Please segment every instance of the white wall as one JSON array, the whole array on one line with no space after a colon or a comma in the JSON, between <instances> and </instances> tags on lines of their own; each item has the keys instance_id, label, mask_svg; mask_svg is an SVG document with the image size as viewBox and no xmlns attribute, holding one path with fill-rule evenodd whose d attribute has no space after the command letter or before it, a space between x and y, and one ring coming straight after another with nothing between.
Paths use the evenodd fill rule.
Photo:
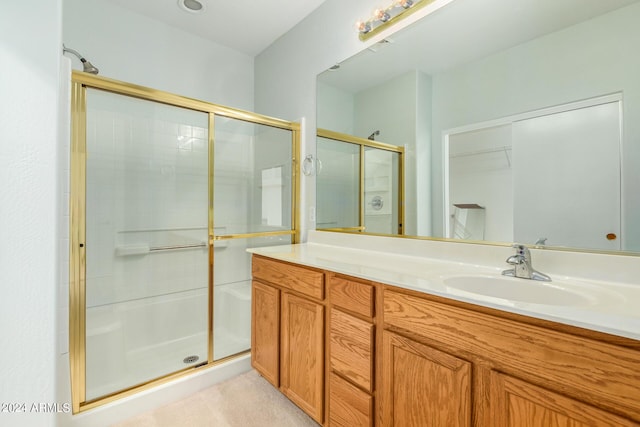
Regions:
<instances>
[{"instance_id":1,"label":"white wall","mask_svg":"<svg viewBox=\"0 0 640 427\"><path fill-rule=\"evenodd\" d=\"M640 163L640 121L636 119L640 114L640 82L637 71L640 67L640 58L636 52L640 39L640 4L636 3L601 17L537 39L433 77L433 138L432 161L433 175L432 196L434 235L440 235L442 226L442 131L452 128L551 106L623 91L623 150L624 156L623 173L624 191L623 219L626 223L626 250L640 251L640 192L633 190L640 179ZM504 79L504 74L515 78Z\"/></svg>"},{"instance_id":2,"label":"white wall","mask_svg":"<svg viewBox=\"0 0 640 427\"><path fill-rule=\"evenodd\" d=\"M0 177L3 184L0 188L0 346L0 402L25 404L26 413L0 413L0 425L15 426L49 426L54 424L54 412L30 412L32 404L56 404L55 364L56 334L56 285L58 270L58 222L62 212L58 197L61 192L58 176L58 96L61 32L61 0L35 0L31 2L3 2L0 13L0 138L2 145L0 152Z\"/></svg>"},{"instance_id":3,"label":"white wall","mask_svg":"<svg viewBox=\"0 0 640 427\"><path fill-rule=\"evenodd\" d=\"M176 28L133 12L105 0L64 0L63 19L63 40L67 47L77 50L99 69L102 76L166 91L222 105L253 111L253 58L247 55L187 33ZM80 62L74 58L74 68L81 69Z\"/></svg>"},{"instance_id":4,"label":"white wall","mask_svg":"<svg viewBox=\"0 0 640 427\"><path fill-rule=\"evenodd\" d=\"M318 82L317 95L318 99L316 104L317 108L316 114L317 120L317 127L326 129L350 135L354 135L354 95L349 92L341 90L321 82Z\"/></svg>"}]
</instances>

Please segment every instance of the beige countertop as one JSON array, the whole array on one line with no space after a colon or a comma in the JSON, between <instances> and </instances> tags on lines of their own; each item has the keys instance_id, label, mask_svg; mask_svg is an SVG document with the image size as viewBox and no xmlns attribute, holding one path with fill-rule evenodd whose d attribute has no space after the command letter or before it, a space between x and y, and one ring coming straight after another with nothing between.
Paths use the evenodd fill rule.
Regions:
<instances>
[{"instance_id":1,"label":"beige countertop","mask_svg":"<svg viewBox=\"0 0 640 427\"><path fill-rule=\"evenodd\" d=\"M370 250L336 244L327 244L327 236L322 236L323 243L315 242L247 249L251 253L311 267L328 270L381 283L505 311L640 340L640 286L626 283L617 283L551 274L553 280L549 283L506 277L501 275L502 270L508 266L499 263L495 266L487 265L485 257L481 257L482 264L470 262L466 259L455 261L429 256L428 249L415 256L393 252L393 246L387 251L376 248ZM463 286L457 286L460 279L465 283L470 282L486 284L488 292ZM496 296L492 287L494 283L513 297ZM509 248L490 250L510 252Z\"/></svg>"}]
</instances>

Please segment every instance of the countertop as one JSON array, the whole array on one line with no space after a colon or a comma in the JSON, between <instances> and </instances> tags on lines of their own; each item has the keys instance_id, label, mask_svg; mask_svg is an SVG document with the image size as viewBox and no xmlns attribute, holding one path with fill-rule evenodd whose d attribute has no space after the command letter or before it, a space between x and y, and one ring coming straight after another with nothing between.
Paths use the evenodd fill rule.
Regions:
<instances>
[{"instance_id":1,"label":"countertop","mask_svg":"<svg viewBox=\"0 0 640 427\"><path fill-rule=\"evenodd\" d=\"M626 283L616 283L554 275L552 283L536 282L535 285L564 289L587 296L588 300L576 306L559 304L555 301L536 303L516 301L463 291L447 285L446 278L468 276L501 279L502 268L471 263L446 260L424 256L414 256L327 244L309 242L307 243L246 249L251 253L275 259L330 271L455 300L588 329L624 337L640 340L640 286ZM525 285L534 285L528 279L506 279L529 282Z\"/></svg>"}]
</instances>

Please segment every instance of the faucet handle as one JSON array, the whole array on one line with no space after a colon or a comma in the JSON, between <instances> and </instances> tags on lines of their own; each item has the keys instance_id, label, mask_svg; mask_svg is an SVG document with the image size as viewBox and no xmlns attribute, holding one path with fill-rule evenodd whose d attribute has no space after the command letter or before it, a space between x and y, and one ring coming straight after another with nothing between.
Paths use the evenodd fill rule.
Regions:
<instances>
[{"instance_id":1,"label":"faucet handle","mask_svg":"<svg viewBox=\"0 0 640 427\"><path fill-rule=\"evenodd\" d=\"M512 247L516 249L516 254L523 257L527 259L530 259L530 252L528 248L522 244L517 243L512 245Z\"/></svg>"},{"instance_id":2,"label":"faucet handle","mask_svg":"<svg viewBox=\"0 0 640 427\"><path fill-rule=\"evenodd\" d=\"M510 264L511 265L517 265L523 263L523 257L519 255L511 255L506 259L506 263Z\"/></svg>"}]
</instances>

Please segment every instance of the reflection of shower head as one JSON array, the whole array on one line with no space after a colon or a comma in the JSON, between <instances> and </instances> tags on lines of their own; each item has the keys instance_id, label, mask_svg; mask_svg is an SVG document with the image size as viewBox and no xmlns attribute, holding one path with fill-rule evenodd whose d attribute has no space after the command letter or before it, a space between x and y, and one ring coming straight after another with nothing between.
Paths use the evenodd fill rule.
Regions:
<instances>
[{"instance_id":1,"label":"reflection of shower head","mask_svg":"<svg viewBox=\"0 0 640 427\"><path fill-rule=\"evenodd\" d=\"M374 139L375 141L375 136L378 136L380 133L380 131L378 130L374 131L368 138L368 139L373 141Z\"/></svg>"},{"instance_id":2,"label":"reflection of shower head","mask_svg":"<svg viewBox=\"0 0 640 427\"><path fill-rule=\"evenodd\" d=\"M83 67L83 71L89 73L94 74L98 74L99 70L88 61L78 52L72 49L68 48L63 44L63 53L68 52L76 56L82 63Z\"/></svg>"}]
</instances>

